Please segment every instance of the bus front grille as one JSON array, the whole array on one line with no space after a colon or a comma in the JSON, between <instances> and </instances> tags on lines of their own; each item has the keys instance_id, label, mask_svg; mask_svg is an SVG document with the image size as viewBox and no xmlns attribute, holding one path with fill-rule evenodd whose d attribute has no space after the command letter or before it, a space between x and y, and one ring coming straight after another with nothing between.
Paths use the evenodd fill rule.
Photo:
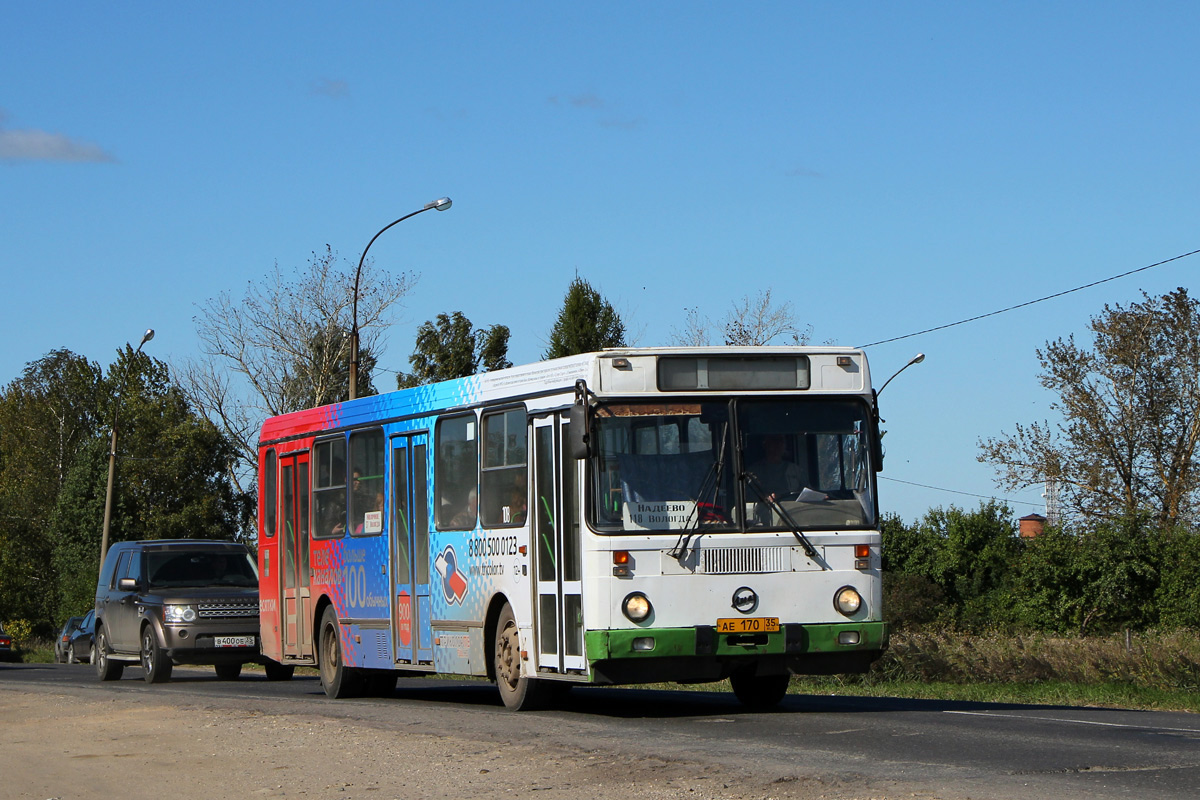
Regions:
<instances>
[{"instance_id":1,"label":"bus front grille","mask_svg":"<svg viewBox=\"0 0 1200 800\"><path fill-rule=\"evenodd\" d=\"M702 552L701 570L707 574L767 573L788 571L790 567L788 556L789 548L775 547L752 547L750 548L705 548Z\"/></svg>"}]
</instances>

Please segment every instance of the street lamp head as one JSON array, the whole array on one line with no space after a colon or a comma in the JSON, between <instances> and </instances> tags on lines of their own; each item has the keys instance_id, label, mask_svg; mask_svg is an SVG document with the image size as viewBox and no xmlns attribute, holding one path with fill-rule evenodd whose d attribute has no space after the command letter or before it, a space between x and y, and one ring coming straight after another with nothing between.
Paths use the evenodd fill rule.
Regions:
<instances>
[{"instance_id":1,"label":"street lamp head","mask_svg":"<svg viewBox=\"0 0 1200 800\"><path fill-rule=\"evenodd\" d=\"M442 211L449 209L453 203L449 197L442 197L426 204L424 208L425 210L432 209Z\"/></svg>"},{"instance_id":2,"label":"street lamp head","mask_svg":"<svg viewBox=\"0 0 1200 800\"><path fill-rule=\"evenodd\" d=\"M876 391L876 396L882 393L882 392L891 381L906 369L912 365L922 363L925 358L925 353L919 353L911 359L884 382L882 386Z\"/></svg>"},{"instance_id":3,"label":"street lamp head","mask_svg":"<svg viewBox=\"0 0 1200 800\"><path fill-rule=\"evenodd\" d=\"M154 338L155 332L153 329L147 329L139 345L139 347Z\"/></svg>"}]
</instances>

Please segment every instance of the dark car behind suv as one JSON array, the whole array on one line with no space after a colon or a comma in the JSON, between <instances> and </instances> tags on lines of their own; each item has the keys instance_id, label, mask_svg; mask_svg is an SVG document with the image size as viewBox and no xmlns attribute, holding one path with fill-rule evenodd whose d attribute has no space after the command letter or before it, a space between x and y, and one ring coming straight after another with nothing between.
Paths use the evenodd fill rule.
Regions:
<instances>
[{"instance_id":1,"label":"dark car behind suv","mask_svg":"<svg viewBox=\"0 0 1200 800\"><path fill-rule=\"evenodd\" d=\"M245 546L231 542L207 540L152 540L115 543L107 553L96 591L95 629L90 658L100 680L119 680L126 663L140 662L147 682L155 683L169 680L174 664L214 664L219 679L236 679L245 663L260 661L258 641L259 617L257 568Z\"/></svg>"}]
</instances>

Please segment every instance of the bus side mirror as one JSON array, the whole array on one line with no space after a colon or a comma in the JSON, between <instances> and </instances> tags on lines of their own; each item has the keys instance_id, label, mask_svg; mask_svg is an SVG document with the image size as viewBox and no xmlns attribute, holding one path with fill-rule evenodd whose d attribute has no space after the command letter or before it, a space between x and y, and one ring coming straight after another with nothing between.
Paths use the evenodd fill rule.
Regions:
<instances>
[{"instance_id":1,"label":"bus side mirror","mask_svg":"<svg viewBox=\"0 0 1200 800\"><path fill-rule=\"evenodd\" d=\"M570 407L569 416L569 424L567 444L567 453L569 457L578 460L586 459L591 455L590 442L590 415L585 405L575 404Z\"/></svg>"},{"instance_id":2,"label":"bus side mirror","mask_svg":"<svg viewBox=\"0 0 1200 800\"><path fill-rule=\"evenodd\" d=\"M873 436L872 437L872 455L874 463L874 471L882 473L883 467L884 452L882 445L882 438L885 432L881 430L880 425L881 419L878 411L877 392L873 392L874 398L874 405L872 417Z\"/></svg>"}]
</instances>

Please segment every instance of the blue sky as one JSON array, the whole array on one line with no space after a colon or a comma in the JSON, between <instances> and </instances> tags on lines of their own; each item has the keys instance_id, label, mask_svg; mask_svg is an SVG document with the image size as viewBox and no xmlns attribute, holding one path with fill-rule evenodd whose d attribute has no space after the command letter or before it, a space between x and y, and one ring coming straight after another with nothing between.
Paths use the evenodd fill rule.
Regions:
<instances>
[{"instance_id":1,"label":"blue sky","mask_svg":"<svg viewBox=\"0 0 1200 800\"><path fill-rule=\"evenodd\" d=\"M476 325L507 324L515 363L538 360L568 284L577 271L615 304L638 345L667 344L691 307L718 318L738 299L768 289L814 329L814 341L862 346L1047 295L1200 248L1200 62L1195 45L1200 6L1193 3L460 3L46 3L7 3L0 12L0 254L8 297L0 342L0 383L52 349L66 347L106 365L148 326L158 331L147 351L169 362L196 354L196 304L262 277L277 263L290 270L327 244L353 263L379 227L441 195L454 198L451 211L421 215L386 233L370 250L378 268L421 273L391 331L381 367L406 370L416 326L440 312L462 310ZM978 440L1054 414L1037 378L1035 350L1050 338L1087 335L1087 320L1105 306L1192 285L1200 255L973 324L867 349L879 382L921 350L928 358L892 384L882 398L889 434L881 504L911 521L938 504L976 507L976 495L997 495L992 469L975 461ZM1006 494L1018 516L1042 509L1037 489Z\"/></svg>"}]
</instances>

